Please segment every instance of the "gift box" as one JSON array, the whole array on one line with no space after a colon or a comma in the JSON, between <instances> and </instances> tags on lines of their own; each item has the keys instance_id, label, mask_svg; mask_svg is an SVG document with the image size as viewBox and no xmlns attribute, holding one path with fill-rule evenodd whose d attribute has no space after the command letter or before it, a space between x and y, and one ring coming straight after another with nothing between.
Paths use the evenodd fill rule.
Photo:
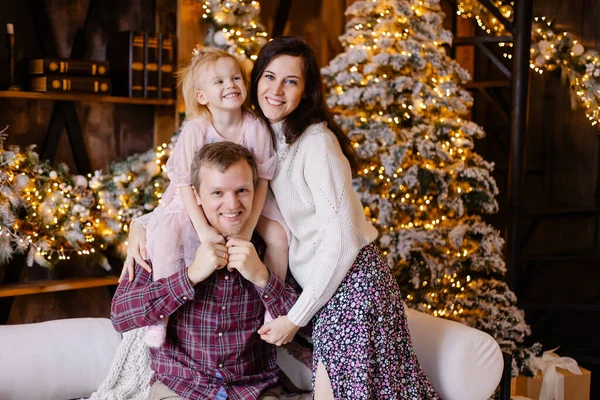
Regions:
<instances>
[{"instance_id":1,"label":"gift box","mask_svg":"<svg viewBox=\"0 0 600 400\"><path fill-rule=\"evenodd\" d=\"M574 359L566 357L560 357L553 353L553 351L548 351L541 357L537 359L537 366L539 370L536 376L532 378L520 375L511 380L511 397L515 396L519 396L536 400L590 400L591 372L578 366Z\"/></svg>"}]
</instances>

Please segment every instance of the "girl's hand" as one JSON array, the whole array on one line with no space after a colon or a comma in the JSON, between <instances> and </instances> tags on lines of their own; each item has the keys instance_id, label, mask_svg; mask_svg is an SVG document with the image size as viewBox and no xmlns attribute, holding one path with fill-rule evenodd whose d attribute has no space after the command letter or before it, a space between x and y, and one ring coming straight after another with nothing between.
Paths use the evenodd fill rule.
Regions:
<instances>
[{"instance_id":1,"label":"girl's hand","mask_svg":"<svg viewBox=\"0 0 600 400\"><path fill-rule=\"evenodd\" d=\"M200 242L201 243L203 243L217 236L223 236L216 229L209 225L208 224L205 228L197 232Z\"/></svg>"},{"instance_id":2,"label":"girl's hand","mask_svg":"<svg viewBox=\"0 0 600 400\"><path fill-rule=\"evenodd\" d=\"M291 322L287 316L281 316L263 325L258 331L261 338L268 343L274 344L278 346L281 346L292 341L295 335L300 328L300 327Z\"/></svg>"},{"instance_id":3,"label":"girl's hand","mask_svg":"<svg viewBox=\"0 0 600 400\"><path fill-rule=\"evenodd\" d=\"M134 221L131 225L128 240L127 256L125 260L119 282L120 282L124 279L126 274L128 273L130 283L134 278L134 261L136 262L147 271L151 273L152 269L146 262L147 257L145 235L145 228L143 224Z\"/></svg>"}]
</instances>

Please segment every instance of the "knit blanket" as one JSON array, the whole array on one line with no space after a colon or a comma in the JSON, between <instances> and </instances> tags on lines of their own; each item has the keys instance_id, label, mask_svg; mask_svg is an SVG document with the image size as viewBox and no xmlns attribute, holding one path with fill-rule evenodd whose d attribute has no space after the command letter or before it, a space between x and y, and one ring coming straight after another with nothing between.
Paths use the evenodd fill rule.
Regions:
<instances>
[{"instance_id":1,"label":"knit blanket","mask_svg":"<svg viewBox=\"0 0 600 400\"><path fill-rule=\"evenodd\" d=\"M147 328L140 328L124 333L107 378L88 400L147 400L150 389L149 383L152 377L150 353L143 339ZM311 372L312 353L309 347L294 341L282 348L278 348L278 363L282 371L281 382L284 386L284 390L280 398L287 400L306 400L311 399L310 391L312 371Z\"/></svg>"},{"instance_id":2,"label":"knit blanket","mask_svg":"<svg viewBox=\"0 0 600 400\"><path fill-rule=\"evenodd\" d=\"M150 380L152 376L150 353L144 341L144 336L147 328L140 328L124 333L108 376L98 389L98 391L93 393L89 400L147 400L150 389Z\"/></svg>"}]
</instances>

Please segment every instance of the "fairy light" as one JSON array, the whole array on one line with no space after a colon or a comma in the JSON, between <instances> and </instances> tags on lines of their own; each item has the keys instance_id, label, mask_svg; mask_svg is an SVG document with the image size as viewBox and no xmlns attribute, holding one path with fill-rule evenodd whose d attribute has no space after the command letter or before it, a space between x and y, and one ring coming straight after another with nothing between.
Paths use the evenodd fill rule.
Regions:
<instances>
[{"instance_id":1,"label":"fairy light","mask_svg":"<svg viewBox=\"0 0 600 400\"><path fill-rule=\"evenodd\" d=\"M207 36L206 41L206 45L227 48L230 52L234 52L242 58L247 58L252 61L256 60L259 50L266 42L267 34L262 24L257 20L260 13L260 6L258 2L239 1L207 0L202 4L203 10L202 18L216 25L214 36Z\"/></svg>"},{"instance_id":2,"label":"fairy light","mask_svg":"<svg viewBox=\"0 0 600 400\"><path fill-rule=\"evenodd\" d=\"M534 18L532 29L532 41L530 55L530 68L539 74L561 68L571 84L569 88L593 127L600 121L600 93L597 89L600 85L600 54L594 50L586 49L572 34L555 30L551 19L544 16ZM506 34L506 29L491 13L476 0L464 0L459 2L457 14L465 18L475 18L480 28L490 34L501 36ZM515 3L505 4L501 1L492 1L506 19L513 21L514 15L513 8ZM512 59L512 53L503 50L503 57ZM502 48L512 47L512 43L502 43L497 44Z\"/></svg>"}]
</instances>

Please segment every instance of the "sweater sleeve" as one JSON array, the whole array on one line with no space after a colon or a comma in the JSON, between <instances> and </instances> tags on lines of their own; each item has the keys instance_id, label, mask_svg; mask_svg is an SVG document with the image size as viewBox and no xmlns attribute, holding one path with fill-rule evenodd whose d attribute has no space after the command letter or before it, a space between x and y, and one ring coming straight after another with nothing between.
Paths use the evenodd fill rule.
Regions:
<instances>
[{"instance_id":1,"label":"sweater sleeve","mask_svg":"<svg viewBox=\"0 0 600 400\"><path fill-rule=\"evenodd\" d=\"M304 178L312 196L317 219L320 223L320 243L316 243L315 265L310 279L304 287L301 295L288 315L293 324L305 326L322 306L330 300L351 267L362 245L357 230L358 221L354 221L357 215L352 208L350 198L353 194L350 166L334 136L326 133L313 134L303 143L307 148L302 149L305 156L303 163Z\"/></svg>"}]
</instances>

